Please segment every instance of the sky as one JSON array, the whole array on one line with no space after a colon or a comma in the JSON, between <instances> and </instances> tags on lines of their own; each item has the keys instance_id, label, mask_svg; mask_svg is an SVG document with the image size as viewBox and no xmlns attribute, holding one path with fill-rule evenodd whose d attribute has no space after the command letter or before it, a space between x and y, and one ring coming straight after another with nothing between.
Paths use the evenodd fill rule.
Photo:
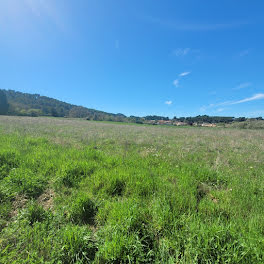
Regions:
<instances>
[{"instance_id":1,"label":"sky","mask_svg":"<svg viewBox=\"0 0 264 264\"><path fill-rule=\"evenodd\" d=\"M253 117L264 116L264 0L223 0L219 1L205 0L165 0L161 1L147 0L6 0L0 0L0 89L8 89L30 93L37 93L74 104L108 112L139 116L158 115L173 117L204 115L239 116Z\"/></svg>"}]
</instances>

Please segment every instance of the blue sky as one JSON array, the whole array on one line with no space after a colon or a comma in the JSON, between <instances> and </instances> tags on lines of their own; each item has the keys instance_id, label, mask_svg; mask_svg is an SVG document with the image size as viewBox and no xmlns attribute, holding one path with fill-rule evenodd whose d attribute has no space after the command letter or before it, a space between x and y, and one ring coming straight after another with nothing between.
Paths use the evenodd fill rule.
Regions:
<instances>
[{"instance_id":1,"label":"blue sky","mask_svg":"<svg viewBox=\"0 0 264 264\"><path fill-rule=\"evenodd\" d=\"M169 116L219 115L230 116L264 116L264 15L264 1L224 0L220 1L202 0L169 1L139 0L74 0L0 0L0 88L32 93L37 93L75 104L110 112L142 116L150 114Z\"/></svg>"}]
</instances>

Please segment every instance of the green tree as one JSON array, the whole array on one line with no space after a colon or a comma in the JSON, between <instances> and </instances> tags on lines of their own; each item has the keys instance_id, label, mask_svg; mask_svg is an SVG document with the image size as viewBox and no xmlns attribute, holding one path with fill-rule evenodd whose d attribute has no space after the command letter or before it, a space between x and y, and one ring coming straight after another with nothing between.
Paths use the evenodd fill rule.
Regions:
<instances>
[{"instance_id":1,"label":"green tree","mask_svg":"<svg viewBox=\"0 0 264 264\"><path fill-rule=\"evenodd\" d=\"M7 101L6 94L5 95L4 91L0 90L0 115L4 115L7 114L9 106Z\"/></svg>"}]
</instances>

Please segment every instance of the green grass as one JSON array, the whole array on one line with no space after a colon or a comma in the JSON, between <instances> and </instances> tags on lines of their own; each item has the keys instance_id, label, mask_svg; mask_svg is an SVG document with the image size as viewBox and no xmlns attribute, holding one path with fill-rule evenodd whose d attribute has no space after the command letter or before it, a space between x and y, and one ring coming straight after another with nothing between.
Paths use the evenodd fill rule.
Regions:
<instances>
[{"instance_id":1,"label":"green grass","mask_svg":"<svg viewBox=\"0 0 264 264\"><path fill-rule=\"evenodd\" d=\"M43 118L0 117L0 263L200 263L264 263L264 131L215 128L179 128L117 124L79 120L51 119Z\"/></svg>"}]
</instances>

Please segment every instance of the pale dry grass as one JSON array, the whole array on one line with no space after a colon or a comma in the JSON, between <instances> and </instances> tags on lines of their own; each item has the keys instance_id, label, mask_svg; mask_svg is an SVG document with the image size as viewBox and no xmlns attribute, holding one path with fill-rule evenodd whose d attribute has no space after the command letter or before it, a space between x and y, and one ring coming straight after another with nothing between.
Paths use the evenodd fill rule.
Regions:
<instances>
[{"instance_id":1,"label":"pale dry grass","mask_svg":"<svg viewBox=\"0 0 264 264\"><path fill-rule=\"evenodd\" d=\"M160 126L121 124L106 122L94 122L78 119L34 117L22 117L0 116L0 128L6 133L17 133L20 135L30 135L36 137L45 137L56 143L65 145L69 144L78 147L85 145L93 145L103 149L107 152L124 155L128 152L131 153L135 152L142 156L151 155L161 156L166 159L177 161L183 160L193 162L204 162L208 165L216 170L223 167L227 167L235 172L238 165L251 167L260 166L264 158L263 152L264 148L264 130L245 130L239 129L217 128L169 127Z\"/></svg>"}]
</instances>

